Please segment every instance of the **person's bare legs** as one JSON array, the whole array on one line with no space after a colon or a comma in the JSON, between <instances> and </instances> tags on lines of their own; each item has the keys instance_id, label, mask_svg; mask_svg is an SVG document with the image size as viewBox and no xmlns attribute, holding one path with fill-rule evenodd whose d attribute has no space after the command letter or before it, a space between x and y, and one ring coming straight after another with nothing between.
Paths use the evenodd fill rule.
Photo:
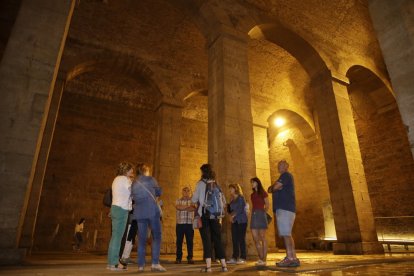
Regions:
<instances>
[{"instance_id":1,"label":"person's bare legs","mask_svg":"<svg viewBox=\"0 0 414 276\"><path fill-rule=\"evenodd\" d=\"M261 240L260 234L258 229L253 229L251 230L253 238L253 239L255 243L255 246L257 250L259 257L260 260L263 260L263 255L262 257L263 252Z\"/></svg>"},{"instance_id":2,"label":"person's bare legs","mask_svg":"<svg viewBox=\"0 0 414 276\"><path fill-rule=\"evenodd\" d=\"M287 257L292 260L298 258L296 257L295 244L292 236L283 236L284 241L286 249Z\"/></svg>"},{"instance_id":3,"label":"person's bare legs","mask_svg":"<svg viewBox=\"0 0 414 276\"><path fill-rule=\"evenodd\" d=\"M268 246L266 237L266 233L267 229L260 229L259 232L260 239L262 242L262 261L266 262L267 258L267 254Z\"/></svg>"}]
</instances>

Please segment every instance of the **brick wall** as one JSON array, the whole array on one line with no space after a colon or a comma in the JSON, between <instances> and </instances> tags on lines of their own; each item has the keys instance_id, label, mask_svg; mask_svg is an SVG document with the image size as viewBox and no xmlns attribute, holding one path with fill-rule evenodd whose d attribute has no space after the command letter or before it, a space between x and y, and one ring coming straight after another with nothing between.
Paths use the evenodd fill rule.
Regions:
<instances>
[{"instance_id":1,"label":"brick wall","mask_svg":"<svg viewBox=\"0 0 414 276\"><path fill-rule=\"evenodd\" d=\"M71 244L75 223L82 217L86 218L84 237L86 249L107 250L110 234L110 220L107 215L109 208L103 206L102 201L104 190L111 186L117 164L124 159L135 163L141 161L153 163L156 134L156 117L154 112L129 106L109 100L95 98L65 91L62 101L45 177L36 230L35 241L35 249L57 249L62 250L71 249Z\"/></svg>"}]
</instances>

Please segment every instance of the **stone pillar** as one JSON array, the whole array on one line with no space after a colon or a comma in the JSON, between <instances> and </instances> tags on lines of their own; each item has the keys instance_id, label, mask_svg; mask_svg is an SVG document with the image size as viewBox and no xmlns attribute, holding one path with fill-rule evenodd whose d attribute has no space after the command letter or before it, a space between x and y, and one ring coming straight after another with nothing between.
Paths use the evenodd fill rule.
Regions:
<instances>
[{"instance_id":1,"label":"stone pillar","mask_svg":"<svg viewBox=\"0 0 414 276\"><path fill-rule=\"evenodd\" d=\"M328 180L336 231L337 239L333 249L335 254L364 254L383 253L383 247L378 241L363 165L350 102L346 82L331 77L327 72L312 84L316 93L316 108L318 116L321 138L325 160Z\"/></svg>"},{"instance_id":2,"label":"stone pillar","mask_svg":"<svg viewBox=\"0 0 414 276\"><path fill-rule=\"evenodd\" d=\"M56 121L58 114L61 100L65 84L64 78L58 78L55 83L54 89L50 103L45 127L43 137L40 138L41 140L40 150L38 156L30 191L28 191L29 195L29 200L28 202L19 244L19 248L25 248L30 255L33 244L34 235L41 193L42 193L43 182L48 160L51 145L54 133Z\"/></svg>"},{"instance_id":3,"label":"stone pillar","mask_svg":"<svg viewBox=\"0 0 414 276\"><path fill-rule=\"evenodd\" d=\"M403 123L406 125L412 154L414 158L414 95L413 91L414 83L414 1L410 0L396 0L392 1L376 0L369 0L369 9L371 17L389 74Z\"/></svg>"},{"instance_id":4,"label":"stone pillar","mask_svg":"<svg viewBox=\"0 0 414 276\"><path fill-rule=\"evenodd\" d=\"M240 183L247 196L250 190L250 179L256 175L254 139L251 109L251 101L248 65L248 36L226 27L221 26L216 34L210 36L208 47L209 64L208 115L208 159L216 172L218 181L224 190L228 199L227 186L232 183ZM223 242L231 244L230 232L227 220L223 220Z\"/></svg>"},{"instance_id":5,"label":"stone pillar","mask_svg":"<svg viewBox=\"0 0 414 276\"><path fill-rule=\"evenodd\" d=\"M175 253L176 248L175 245L176 233L175 235L176 215L175 202L181 195L179 188L180 180L180 162L181 158L180 149L182 106L175 103L167 102L163 102L158 109L158 133L155 160L154 169L154 175L158 181L163 190L163 194L161 198L163 202L163 234L162 253Z\"/></svg>"},{"instance_id":6,"label":"stone pillar","mask_svg":"<svg viewBox=\"0 0 414 276\"><path fill-rule=\"evenodd\" d=\"M54 1L50 0L24 0L22 4L0 64L0 91L2 91L2 98L0 102L0 186L1 191L0 202L0 233L0 263L16 263L21 261L24 256L24 250L17 249L27 206L38 155L40 150L40 142L46 122L45 114L47 114L59 64L70 22L75 2L71 0Z\"/></svg>"}]
</instances>

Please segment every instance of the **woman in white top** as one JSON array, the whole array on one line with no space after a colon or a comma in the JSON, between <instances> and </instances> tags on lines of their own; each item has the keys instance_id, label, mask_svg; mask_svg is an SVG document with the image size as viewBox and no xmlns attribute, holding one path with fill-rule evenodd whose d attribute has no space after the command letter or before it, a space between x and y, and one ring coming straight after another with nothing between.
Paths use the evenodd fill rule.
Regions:
<instances>
[{"instance_id":1,"label":"woman in white top","mask_svg":"<svg viewBox=\"0 0 414 276\"><path fill-rule=\"evenodd\" d=\"M127 223L128 213L132 208L131 193L131 186L133 175L133 165L127 162L123 162L118 165L117 175L112 184L112 203L110 211L112 223L112 233L108 251L108 269L113 270L123 270L127 268L119 264L119 253L123 234Z\"/></svg>"}]
</instances>

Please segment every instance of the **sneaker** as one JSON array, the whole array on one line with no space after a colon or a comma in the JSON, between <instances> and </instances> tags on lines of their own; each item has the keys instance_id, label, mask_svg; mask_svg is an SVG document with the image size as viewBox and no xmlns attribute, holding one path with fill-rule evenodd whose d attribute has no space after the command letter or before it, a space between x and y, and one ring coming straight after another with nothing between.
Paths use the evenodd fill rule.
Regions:
<instances>
[{"instance_id":1,"label":"sneaker","mask_svg":"<svg viewBox=\"0 0 414 276\"><path fill-rule=\"evenodd\" d=\"M128 264L128 263L127 259L123 258L121 258L120 260L119 258L119 263L123 265L123 266L127 266Z\"/></svg>"},{"instance_id":2,"label":"sneaker","mask_svg":"<svg viewBox=\"0 0 414 276\"><path fill-rule=\"evenodd\" d=\"M188 264L194 264L194 260L190 259L188 259L187 263L188 261Z\"/></svg>"},{"instance_id":3,"label":"sneaker","mask_svg":"<svg viewBox=\"0 0 414 276\"><path fill-rule=\"evenodd\" d=\"M246 263L245 259L240 259L235 263L238 264L245 264Z\"/></svg>"},{"instance_id":4,"label":"sneaker","mask_svg":"<svg viewBox=\"0 0 414 276\"><path fill-rule=\"evenodd\" d=\"M288 257L286 255L281 261L274 263L277 265L275 266L283 265L286 261L287 259L288 261Z\"/></svg>"},{"instance_id":5,"label":"sneaker","mask_svg":"<svg viewBox=\"0 0 414 276\"><path fill-rule=\"evenodd\" d=\"M277 264L278 267L296 267L300 266L300 262L299 259L295 258L297 259L291 259L293 260L286 258L285 259L278 263Z\"/></svg>"},{"instance_id":6,"label":"sneaker","mask_svg":"<svg viewBox=\"0 0 414 276\"><path fill-rule=\"evenodd\" d=\"M225 263L230 264L236 264L237 262L237 260L233 258L232 258Z\"/></svg>"},{"instance_id":7,"label":"sneaker","mask_svg":"<svg viewBox=\"0 0 414 276\"><path fill-rule=\"evenodd\" d=\"M158 272L166 272L167 270L159 264L152 264L151 269L151 271Z\"/></svg>"},{"instance_id":8,"label":"sneaker","mask_svg":"<svg viewBox=\"0 0 414 276\"><path fill-rule=\"evenodd\" d=\"M181 260L180 259L176 259L175 264L181 264Z\"/></svg>"},{"instance_id":9,"label":"sneaker","mask_svg":"<svg viewBox=\"0 0 414 276\"><path fill-rule=\"evenodd\" d=\"M221 270L221 272L228 272L228 268L226 267L222 267Z\"/></svg>"},{"instance_id":10,"label":"sneaker","mask_svg":"<svg viewBox=\"0 0 414 276\"><path fill-rule=\"evenodd\" d=\"M112 265L109 267L109 270L114 271L127 271L127 267L126 266Z\"/></svg>"},{"instance_id":11,"label":"sneaker","mask_svg":"<svg viewBox=\"0 0 414 276\"><path fill-rule=\"evenodd\" d=\"M144 267L142 266L143 267L138 267L138 272L144 272Z\"/></svg>"},{"instance_id":12,"label":"sneaker","mask_svg":"<svg viewBox=\"0 0 414 276\"><path fill-rule=\"evenodd\" d=\"M266 262L262 260L259 259L255 264L257 266L266 266Z\"/></svg>"}]
</instances>

